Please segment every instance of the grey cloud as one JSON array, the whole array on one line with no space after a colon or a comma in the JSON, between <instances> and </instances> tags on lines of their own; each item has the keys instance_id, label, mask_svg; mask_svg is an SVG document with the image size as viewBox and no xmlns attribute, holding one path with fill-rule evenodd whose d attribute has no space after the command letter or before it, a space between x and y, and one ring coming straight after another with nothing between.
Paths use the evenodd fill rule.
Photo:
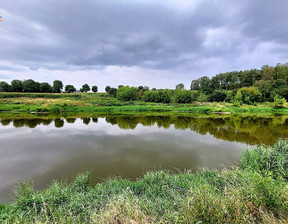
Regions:
<instances>
[{"instance_id":1,"label":"grey cloud","mask_svg":"<svg viewBox=\"0 0 288 224\"><path fill-rule=\"evenodd\" d=\"M244 1L215 0L195 1L185 7L179 7L179 1L157 2L151 0L125 1L114 0L82 1L73 0L69 1L46 0L40 2L36 0L25 1L13 0L5 0L2 4L5 20L0 27L0 43L1 51L0 60L7 60L14 64L24 66L31 70L43 69L52 70L77 70L102 69L108 66L119 66L147 68L159 70L179 71L205 74L210 73L212 66L215 71L223 71L223 69L238 69L247 68L248 64L243 58L254 55L249 61L249 66L256 67L267 61L271 63L288 61L287 47L288 29L287 23L288 19L288 3L280 0L272 1L264 0ZM254 52L259 50L264 42L267 47L260 53ZM216 60L220 64L215 64Z\"/></svg>"}]
</instances>

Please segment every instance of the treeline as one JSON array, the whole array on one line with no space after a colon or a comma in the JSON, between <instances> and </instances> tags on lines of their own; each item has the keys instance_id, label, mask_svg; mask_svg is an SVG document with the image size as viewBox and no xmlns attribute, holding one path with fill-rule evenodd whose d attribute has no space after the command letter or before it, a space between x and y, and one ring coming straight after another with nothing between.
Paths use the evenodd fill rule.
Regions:
<instances>
[{"instance_id":1,"label":"treeline","mask_svg":"<svg viewBox=\"0 0 288 224\"><path fill-rule=\"evenodd\" d=\"M208 96L207 100L214 101L221 101L225 100L229 102L235 100L237 93L240 100L242 94L242 101L249 102L248 96L251 102L272 101L277 95L283 98L288 99L288 90L287 86L288 78L288 63L284 64L277 64L275 67L266 65L262 66L261 70L254 69L242 71L235 71L217 74L211 78L204 76L198 79L193 80L189 89L199 91L203 93Z\"/></svg>"},{"instance_id":2,"label":"treeline","mask_svg":"<svg viewBox=\"0 0 288 224\"><path fill-rule=\"evenodd\" d=\"M175 89L150 89L146 86L132 87L120 85L117 88L106 86L105 91L112 96L122 101L127 101L142 100L146 102L167 103L191 103L195 101L202 102L229 102L235 105L248 104L253 104L266 101L275 102L276 107L282 107L288 98L288 64L278 64L275 66L264 65L260 70L254 69L242 71L236 71L217 74L211 78L204 76L198 79L192 80L190 90L186 90L182 83L178 84ZM63 84L60 80L55 80L51 86L48 82L40 83L33 80L29 79L23 81L17 80L13 80L10 85L5 82L0 82L0 92L23 92L46 93L58 93L62 92ZM80 90L82 92L87 92L89 91L98 92L98 87L93 85L91 89L88 84L84 84ZM68 93L76 92L76 88L72 85L66 85L64 90Z\"/></svg>"},{"instance_id":3,"label":"treeline","mask_svg":"<svg viewBox=\"0 0 288 224\"><path fill-rule=\"evenodd\" d=\"M48 82L44 82L40 83L30 79L22 81L20 80L13 80L9 85L7 82L3 82L5 81L0 82L0 92L20 92L41 93L61 93L63 90L64 85L63 85L62 81L58 80L53 81L53 83L51 86ZM92 86L91 90L89 86L88 84L84 84L80 90L82 92L88 92L88 91L92 90L94 92L98 92L98 87L96 86ZM72 85L66 85L64 89L66 93L72 93L76 91L76 88Z\"/></svg>"}]
</instances>

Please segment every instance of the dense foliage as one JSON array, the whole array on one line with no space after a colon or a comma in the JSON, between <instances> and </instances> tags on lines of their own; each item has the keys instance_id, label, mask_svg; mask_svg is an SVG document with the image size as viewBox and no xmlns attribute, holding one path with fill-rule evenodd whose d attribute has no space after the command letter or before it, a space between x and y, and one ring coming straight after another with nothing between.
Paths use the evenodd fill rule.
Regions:
<instances>
[{"instance_id":1,"label":"dense foliage","mask_svg":"<svg viewBox=\"0 0 288 224\"><path fill-rule=\"evenodd\" d=\"M137 94L138 92L136 87L122 86L124 87L120 87L117 92L117 99L124 101L132 101L137 100Z\"/></svg>"}]
</instances>

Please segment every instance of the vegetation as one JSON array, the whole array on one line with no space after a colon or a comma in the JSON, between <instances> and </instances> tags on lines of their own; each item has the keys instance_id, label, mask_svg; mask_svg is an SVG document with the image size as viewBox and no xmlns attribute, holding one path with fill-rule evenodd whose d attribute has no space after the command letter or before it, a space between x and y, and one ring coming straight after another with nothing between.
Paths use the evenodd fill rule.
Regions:
<instances>
[{"instance_id":1,"label":"vegetation","mask_svg":"<svg viewBox=\"0 0 288 224\"><path fill-rule=\"evenodd\" d=\"M117 99L121 100L122 101L133 101L137 100L137 88L135 87L123 86L119 88L117 92Z\"/></svg>"},{"instance_id":2,"label":"vegetation","mask_svg":"<svg viewBox=\"0 0 288 224\"><path fill-rule=\"evenodd\" d=\"M66 85L65 87L65 91L68 93L72 93L76 91L76 88L72 85Z\"/></svg>"},{"instance_id":3,"label":"vegetation","mask_svg":"<svg viewBox=\"0 0 288 224\"><path fill-rule=\"evenodd\" d=\"M149 87L145 86L131 87L120 85L117 88L106 86L105 91L111 96L123 101L129 101L142 100L146 102L165 103L191 103L196 101L201 102L228 102L238 107L243 104L250 105L261 102L274 102L276 96L276 101L280 103L279 107L275 104L275 108L281 108L285 105L285 101L281 104L280 99L288 100L288 64L278 64L274 67L265 65L259 70L255 69L243 71L237 71L222 73L210 78L206 76L191 81L190 91L186 90L183 83L177 84L175 90L165 89L153 89L149 92ZM44 93L60 93L63 88L63 83L59 80L55 80L52 87L49 83L39 83L29 79L23 81L13 80L10 85L4 81L0 82L0 92L21 92ZM65 92L72 93L77 89L72 85L65 85ZM85 83L79 91L86 92L90 91L90 86ZM97 92L99 87L93 86L91 91ZM121 93L117 94L118 90ZM130 92L128 95L128 89ZM136 91L137 93L135 98Z\"/></svg>"},{"instance_id":4,"label":"vegetation","mask_svg":"<svg viewBox=\"0 0 288 224\"><path fill-rule=\"evenodd\" d=\"M194 174L188 171L179 174L174 174L164 171L147 173L144 177L136 181L117 178L109 179L100 184L94 185L90 183L91 173L81 174L71 184L55 182L47 189L42 191L36 191L30 183L21 183L16 191L16 198L14 203L0 206L0 220L5 223L119 223L286 223L288 219L287 163L288 159L288 141L281 141L270 147L259 147L252 150L246 150L242 155L238 166L231 169L219 171L200 170Z\"/></svg>"},{"instance_id":5,"label":"vegetation","mask_svg":"<svg viewBox=\"0 0 288 224\"><path fill-rule=\"evenodd\" d=\"M84 84L80 90L82 92L86 92L90 91L90 88L88 84Z\"/></svg>"},{"instance_id":6,"label":"vegetation","mask_svg":"<svg viewBox=\"0 0 288 224\"><path fill-rule=\"evenodd\" d=\"M71 113L86 112L125 112L123 111L139 112L149 111L176 112L211 113L211 112L220 113L247 113L288 114L287 103L283 101L283 105L280 107L276 107L274 102L268 102L249 105L237 105L233 103L211 103L205 102L207 99L206 95L201 94L197 97L198 93L191 92L193 98L204 102L182 103L175 103L175 96L172 95L172 91L168 90L149 91L147 90L144 94L142 100L132 101L122 101L106 93L0 93L0 111L21 112L37 112L62 113L67 112ZM150 94L154 94L151 96L155 98L154 102L145 102L146 98ZM161 103L162 99L164 102L171 101L170 103ZM185 98L181 98L181 100L188 100Z\"/></svg>"}]
</instances>

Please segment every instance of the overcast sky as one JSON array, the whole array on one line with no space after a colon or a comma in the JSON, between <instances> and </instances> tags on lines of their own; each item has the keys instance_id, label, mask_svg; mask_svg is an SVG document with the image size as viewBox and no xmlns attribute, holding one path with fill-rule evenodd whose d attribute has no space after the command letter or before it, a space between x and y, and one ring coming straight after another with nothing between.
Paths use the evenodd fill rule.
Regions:
<instances>
[{"instance_id":1,"label":"overcast sky","mask_svg":"<svg viewBox=\"0 0 288 224\"><path fill-rule=\"evenodd\" d=\"M51 83L56 79L62 80L64 84L72 84L79 88L82 84L97 85L102 92L107 85L116 87L120 84L137 86L142 85L159 88L175 88L175 84L183 82L186 88L190 87L191 80L205 75L212 76L218 73L235 70L258 68L265 64L272 65L288 62L288 0L282 0L189 0L93 0L1 0L0 11L4 21L0 23L0 80L9 82L14 79L22 80L31 78L40 82L46 81Z\"/></svg>"}]
</instances>

